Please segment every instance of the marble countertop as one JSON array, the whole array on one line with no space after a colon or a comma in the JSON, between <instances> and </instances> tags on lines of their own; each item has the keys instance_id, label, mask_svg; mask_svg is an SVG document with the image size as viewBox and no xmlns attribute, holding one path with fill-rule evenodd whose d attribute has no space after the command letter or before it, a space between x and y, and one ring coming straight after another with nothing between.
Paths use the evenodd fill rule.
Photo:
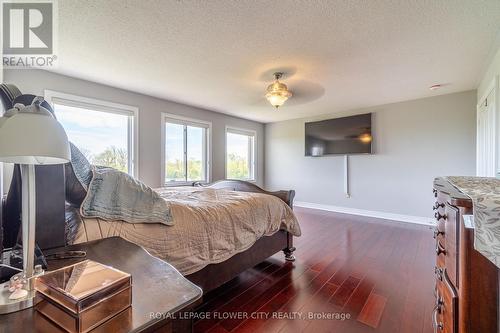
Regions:
<instances>
[{"instance_id":1,"label":"marble countertop","mask_svg":"<svg viewBox=\"0 0 500 333\"><path fill-rule=\"evenodd\" d=\"M470 197L473 203L474 225L474 248L483 255L500 268L500 179L487 177L447 177L446 179L450 182L463 193Z\"/></svg>"}]
</instances>

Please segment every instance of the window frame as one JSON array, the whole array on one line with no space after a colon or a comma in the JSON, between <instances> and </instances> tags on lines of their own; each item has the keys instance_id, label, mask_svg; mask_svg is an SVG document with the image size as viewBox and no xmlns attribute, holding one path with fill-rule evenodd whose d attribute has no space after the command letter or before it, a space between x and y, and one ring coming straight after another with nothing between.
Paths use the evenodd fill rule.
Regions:
<instances>
[{"instance_id":1,"label":"window frame","mask_svg":"<svg viewBox=\"0 0 500 333\"><path fill-rule=\"evenodd\" d=\"M166 154L166 131L165 126L167 122L187 126L201 127L206 128L206 136L205 140L206 144L205 150L206 162L205 169L206 167L206 180L200 180L199 182L205 184L210 183L212 176L212 122L203 120L186 117L163 112L161 114L161 184L165 187L182 186L191 185L192 183L197 181L174 181L166 182L165 178ZM186 136L184 136L184 145L187 144ZM187 151L183 152L186 156ZM187 172L186 168L185 172Z\"/></svg>"},{"instance_id":2,"label":"window frame","mask_svg":"<svg viewBox=\"0 0 500 333\"><path fill-rule=\"evenodd\" d=\"M252 153L252 160L250 163L252 178L248 179L241 179L241 180L253 183L256 183L258 175L257 168L257 162L258 158L257 151L258 144L257 131L255 130L230 126L225 125L225 144L224 159L225 179L228 179L227 160L227 153L228 133L240 134L241 135L253 136L253 147L251 147Z\"/></svg>"},{"instance_id":3,"label":"window frame","mask_svg":"<svg viewBox=\"0 0 500 333\"><path fill-rule=\"evenodd\" d=\"M127 140L128 168L128 174L139 180L139 177L139 108L137 107L108 101L76 95L50 90L44 90L44 99L51 105L55 112L54 103L62 104L66 106L75 107L87 110L118 114L119 115L128 116Z\"/></svg>"}]
</instances>

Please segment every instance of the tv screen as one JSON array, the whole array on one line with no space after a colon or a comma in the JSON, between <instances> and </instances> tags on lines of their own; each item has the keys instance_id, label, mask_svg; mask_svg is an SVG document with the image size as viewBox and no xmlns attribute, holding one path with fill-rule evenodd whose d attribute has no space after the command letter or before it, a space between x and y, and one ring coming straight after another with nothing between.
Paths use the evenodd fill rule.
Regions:
<instances>
[{"instance_id":1,"label":"tv screen","mask_svg":"<svg viewBox=\"0 0 500 333\"><path fill-rule=\"evenodd\" d=\"M305 156L321 156L333 154L368 154L372 152L371 113L314 122L309 122L305 124Z\"/></svg>"}]
</instances>

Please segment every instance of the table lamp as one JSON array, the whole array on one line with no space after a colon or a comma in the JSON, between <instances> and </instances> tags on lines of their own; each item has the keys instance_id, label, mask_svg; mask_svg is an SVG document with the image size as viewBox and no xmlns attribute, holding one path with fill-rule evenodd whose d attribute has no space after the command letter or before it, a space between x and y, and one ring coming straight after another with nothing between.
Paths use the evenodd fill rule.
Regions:
<instances>
[{"instance_id":1,"label":"table lamp","mask_svg":"<svg viewBox=\"0 0 500 333\"><path fill-rule=\"evenodd\" d=\"M16 297L12 297L12 292L4 285L9 283L0 284L0 314L13 312L33 306L35 293L33 286L35 246L36 204L35 171L35 165L50 165L67 163L70 159L70 150L67 136L62 126L49 111L40 105L43 101L43 97L36 97L31 105L25 106L21 104L16 104L13 109L8 110L0 120L0 162L20 164L22 177L22 210L21 217L22 225L23 269L23 279L25 283Z\"/></svg>"}]
</instances>

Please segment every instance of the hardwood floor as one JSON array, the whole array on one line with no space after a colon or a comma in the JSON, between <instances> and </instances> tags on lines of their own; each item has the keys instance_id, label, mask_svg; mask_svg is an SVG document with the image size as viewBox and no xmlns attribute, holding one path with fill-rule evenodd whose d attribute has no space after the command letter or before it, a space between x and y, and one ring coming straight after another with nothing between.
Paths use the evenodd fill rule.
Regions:
<instances>
[{"instance_id":1,"label":"hardwood floor","mask_svg":"<svg viewBox=\"0 0 500 333\"><path fill-rule=\"evenodd\" d=\"M293 263L285 263L282 252L242 274L225 285L207 294L197 313L202 319L196 320L194 327L195 332L343 332L432 332L431 313L434 302L433 290L434 282L433 270L434 260L432 231L430 227L314 210L295 208L296 213L300 221L303 235L295 240L297 260ZM338 316L329 319L320 316ZM315 321L309 316L317 316Z\"/></svg>"}]
</instances>

